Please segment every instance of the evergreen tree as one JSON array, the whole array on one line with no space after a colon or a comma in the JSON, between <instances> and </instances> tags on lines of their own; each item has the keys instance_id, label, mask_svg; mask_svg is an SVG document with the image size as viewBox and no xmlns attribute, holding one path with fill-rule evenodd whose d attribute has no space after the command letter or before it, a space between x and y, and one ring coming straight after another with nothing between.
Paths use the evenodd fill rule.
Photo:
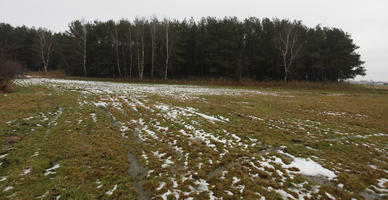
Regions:
<instances>
[{"instance_id":1,"label":"evergreen tree","mask_svg":"<svg viewBox=\"0 0 388 200\"><path fill-rule=\"evenodd\" d=\"M197 78L222 78L240 80L245 78L257 80L284 80L285 77L290 80L329 81L339 81L361 75L365 75L365 69L356 45L349 34L340 29L317 26L313 28L306 27L299 21L290 22L286 20L250 17L241 21L235 17L227 17L220 19L213 17L203 18L197 22L193 19L163 21L156 18L148 20L142 18L136 19L132 22L125 19L116 22L112 20L106 21L83 22L79 20L71 22L67 31L53 35L52 53L47 66L48 70L63 69L68 75L101 77L146 78L169 78L174 79ZM36 36L39 30L25 27L15 27L2 23L0 27L0 50L3 56L9 59L17 60L27 69L36 71L42 69L40 65L42 58L33 50L36 46ZM297 54L290 55L291 46L288 46L288 53L285 57L279 49L279 42L280 36L288 35L286 30L292 30L293 35L289 34L291 39L296 37L299 43L292 48L293 53L300 50Z\"/></svg>"}]
</instances>

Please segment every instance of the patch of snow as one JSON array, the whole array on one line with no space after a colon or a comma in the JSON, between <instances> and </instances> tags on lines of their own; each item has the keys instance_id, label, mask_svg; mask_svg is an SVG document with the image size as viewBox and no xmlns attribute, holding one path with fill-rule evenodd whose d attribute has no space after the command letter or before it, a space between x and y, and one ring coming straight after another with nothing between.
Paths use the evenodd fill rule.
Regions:
<instances>
[{"instance_id":1,"label":"patch of snow","mask_svg":"<svg viewBox=\"0 0 388 200\"><path fill-rule=\"evenodd\" d=\"M267 189L272 190L274 190L275 191L282 196L283 199L295 199L292 195L281 189L277 189L275 190L270 187Z\"/></svg>"},{"instance_id":2,"label":"patch of snow","mask_svg":"<svg viewBox=\"0 0 388 200\"><path fill-rule=\"evenodd\" d=\"M1 159L5 158L8 154L7 152L6 154L0 155L0 159Z\"/></svg>"},{"instance_id":3,"label":"patch of snow","mask_svg":"<svg viewBox=\"0 0 388 200\"><path fill-rule=\"evenodd\" d=\"M106 108L108 104L105 102L98 102L96 103L95 101L94 105L97 107L101 107Z\"/></svg>"},{"instance_id":4,"label":"patch of snow","mask_svg":"<svg viewBox=\"0 0 388 200\"><path fill-rule=\"evenodd\" d=\"M385 188L386 187L385 184L388 183L388 179L386 178L382 178L377 180L378 182L378 186L382 188Z\"/></svg>"},{"instance_id":5,"label":"patch of snow","mask_svg":"<svg viewBox=\"0 0 388 200\"><path fill-rule=\"evenodd\" d=\"M264 119L254 116L247 116L250 118L254 120L264 121Z\"/></svg>"},{"instance_id":6,"label":"patch of snow","mask_svg":"<svg viewBox=\"0 0 388 200\"><path fill-rule=\"evenodd\" d=\"M300 158L294 157L294 160L287 166L290 167L295 167L299 169L301 174L312 176L324 176L328 178L330 180L336 177L335 173L334 172L323 167L318 163L314 161L309 158L305 159L306 158Z\"/></svg>"},{"instance_id":7,"label":"patch of snow","mask_svg":"<svg viewBox=\"0 0 388 200\"><path fill-rule=\"evenodd\" d=\"M94 113L90 113L90 115L95 123L97 122L96 114Z\"/></svg>"},{"instance_id":8,"label":"patch of snow","mask_svg":"<svg viewBox=\"0 0 388 200\"><path fill-rule=\"evenodd\" d=\"M46 191L45 193L40 196L39 196L36 198L42 199L48 195L49 193L49 191Z\"/></svg>"},{"instance_id":9,"label":"patch of snow","mask_svg":"<svg viewBox=\"0 0 388 200\"><path fill-rule=\"evenodd\" d=\"M189 112L197 115L202 117L203 118L208 120L209 121L214 123L216 121L221 122L225 122L225 121L212 116L211 116L198 112L197 109L190 107L185 108L187 109L183 109Z\"/></svg>"},{"instance_id":10,"label":"patch of snow","mask_svg":"<svg viewBox=\"0 0 388 200\"><path fill-rule=\"evenodd\" d=\"M167 200L167 196L168 196L173 193L169 190L167 192L161 195L161 197L163 200Z\"/></svg>"},{"instance_id":11,"label":"patch of snow","mask_svg":"<svg viewBox=\"0 0 388 200\"><path fill-rule=\"evenodd\" d=\"M28 121L34 118L34 116L32 116L28 117L25 118L23 119Z\"/></svg>"},{"instance_id":12,"label":"patch of snow","mask_svg":"<svg viewBox=\"0 0 388 200\"><path fill-rule=\"evenodd\" d=\"M165 163L160 167L165 168L169 167L172 163L173 164L175 163L171 160L171 156L169 157L165 160Z\"/></svg>"},{"instance_id":13,"label":"patch of snow","mask_svg":"<svg viewBox=\"0 0 388 200\"><path fill-rule=\"evenodd\" d=\"M112 190L106 192L107 195L112 195L115 190L117 189L118 185L116 184L113 188Z\"/></svg>"},{"instance_id":14,"label":"patch of snow","mask_svg":"<svg viewBox=\"0 0 388 200\"><path fill-rule=\"evenodd\" d=\"M60 166L61 165L57 164L52 167L45 170L46 172L43 174L46 176L52 174L56 174L56 172L54 171L52 171L60 167Z\"/></svg>"},{"instance_id":15,"label":"patch of snow","mask_svg":"<svg viewBox=\"0 0 388 200\"><path fill-rule=\"evenodd\" d=\"M203 164L202 162L198 164L198 168L201 169Z\"/></svg>"},{"instance_id":16,"label":"patch of snow","mask_svg":"<svg viewBox=\"0 0 388 200\"><path fill-rule=\"evenodd\" d=\"M325 192L325 194L329 199L333 200L337 199L336 198L327 192Z\"/></svg>"},{"instance_id":17,"label":"patch of snow","mask_svg":"<svg viewBox=\"0 0 388 200\"><path fill-rule=\"evenodd\" d=\"M19 174L23 176L24 175L26 175L30 173L31 172L31 168L27 168L29 169L25 169L22 174Z\"/></svg>"},{"instance_id":18,"label":"patch of snow","mask_svg":"<svg viewBox=\"0 0 388 200\"><path fill-rule=\"evenodd\" d=\"M208 191L209 191L208 186L209 184L205 181L207 180L201 179L198 180L193 183L197 184L197 189L199 192Z\"/></svg>"},{"instance_id":19,"label":"patch of snow","mask_svg":"<svg viewBox=\"0 0 388 200\"><path fill-rule=\"evenodd\" d=\"M276 157L275 158L276 162L282 165L283 168L289 168L294 167L299 169L299 171L293 173L300 173L304 175L311 176L322 176L327 178L331 180L336 177L335 173L332 171L323 167L318 163L314 161L309 158L300 158L284 152L283 151L279 151L279 153L281 153L293 159L291 163L287 165L287 164L283 163L281 159Z\"/></svg>"},{"instance_id":20,"label":"patch of snow","mask_svg":"<svg viewBox=\"0 0 388 200\"><path fill-rule=\"evenodd\" d=\"M103 186L102 182L100 180L96 180L97 187L95 188L99 189Z\"/></svg>"},{"instance_id":21,"label":"patch of snow","mask_svg":"<svg viewBox=\"0 0 388 200\"><path fill-rule=\"evenodd\" d=\"M6 180L7 180L8 177L7 176L4 176L0 177L0 182L2 182Z\"/></svg>"},{"instance_id":22,"label":"patch of snow","mask_svg":"<svg viewBox=\"0 0 388 200\"><path fill-rule=\"evenodd\" d=\"M160 184L158 188L156 188L157 191L161 190L165 185L167 183L163 182L160 182Z\"/></svg>"},{"instance_id":23,"label":"patch of snow","mask_svg":"<svg viewBox=\"0 0 388 200\"><path fill-rule=\"evenodd\" d=\"M154 151L156 152L152 152L154 156L158 158L159 159L160 159L167 154L165 153L159 153L159 151Z\"/></svg>"},{"instance_id":24,"label":"patch of snow","mask_svg":"<svg viewBox=\"0 0 388 200\"><path fill-rule=\"evenodd\" d=\"M233 177L232 185L233 185L239 182L241 180L239 178L235 177Z\"/></svg>"},{"instance_id":25,"label":"patch of snow","mask_svg":"<svg viewBox=\"0 0 388 200\"><path fill-rule=\"evenodd\" d=\"M13 189L13 186L8 186L2 191L5 192Z\"/></svg>"},{"instance_id":26,"label":"patch of snow","mask_svg":"<svg viewBox=\"0 0 388 200\"><path fill-rule=\"evenodd\" d=\"M94 94L98 95L109 94L115 94L119 95L126 94L131 94L138 96L148 94L152 95L154 94L162 96L167 96L182 100L196 98L201 95L227 95L232 96L246 94L252 94L285 97L293 97L286 95L280 95L280 93L270 92L266 92L255 90L224 88L209 88L201 86L183 85L150 84L139 84L121 83L109 82L93 81L71 80L58 79L38 78L28 78L26 79L18 79L14 82L18 85L22 86L37 85L49 87L53 87L60 90L81 90L81 94Z\"/></svg>"},{"instance_id":27,"label":"patch of snow","mask_svg":"<svg viewBox=\"0 0 388 200\"><path fill-rule=\"evenodd\" d=\"M16 121L17 120L11 120L6 122L7 125L11 125L12 123Z\"/></svg>"}]
</instances>

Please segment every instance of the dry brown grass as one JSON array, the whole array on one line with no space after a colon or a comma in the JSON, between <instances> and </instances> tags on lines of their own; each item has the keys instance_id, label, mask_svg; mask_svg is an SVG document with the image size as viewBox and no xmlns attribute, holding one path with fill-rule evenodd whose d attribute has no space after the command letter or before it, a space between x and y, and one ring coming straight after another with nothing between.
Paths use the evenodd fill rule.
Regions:
<instances>
[{"instance_id":1,"label":"dry brown grass","mask_svg":"<svg viewBox=\"0 0 388 200\"><path fill-rule=\"evenodd\" d=\"M54 71L49 71L46 73L42 71L33 72L31 71L25 73L26 76L38 77L53 78L67 78L67 76L65 72L63 71L65 70L52 70Z\"/></svg>"}]
</instances>

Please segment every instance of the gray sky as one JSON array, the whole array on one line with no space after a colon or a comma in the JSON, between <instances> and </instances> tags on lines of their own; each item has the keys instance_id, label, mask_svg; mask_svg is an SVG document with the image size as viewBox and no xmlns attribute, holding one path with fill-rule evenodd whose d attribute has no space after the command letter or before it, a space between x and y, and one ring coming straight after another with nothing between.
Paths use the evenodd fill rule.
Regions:
<instances>
[{"instance_id":1,"label":"gray sky","mask_svg":"<svg viewBox=\"0 0 388 200\"><path fill-rule=\"evenodd\" d=\"M0 0L0 22L10 23L12 25L22 25L48 28L54 31L65 31L70 21L83 18L87 20L106 20L111 19L118 20L122 18L133 19L137 16L148 17L155 15L161 18L166 17L180 19L192 17L199 19L204 16L214 16L218 17L235 16L242 18L253 16L273 18L273 17L302 20L308 26L313 27L320 23L324 26L341 28L351 34L356 44L360 47L359 51L362 56L362 60L366 61L367 77L357 77L356 80L377 80L388 81L388 0L288 0L167 0L48 0Z\"/></svg>"}]
</instances>

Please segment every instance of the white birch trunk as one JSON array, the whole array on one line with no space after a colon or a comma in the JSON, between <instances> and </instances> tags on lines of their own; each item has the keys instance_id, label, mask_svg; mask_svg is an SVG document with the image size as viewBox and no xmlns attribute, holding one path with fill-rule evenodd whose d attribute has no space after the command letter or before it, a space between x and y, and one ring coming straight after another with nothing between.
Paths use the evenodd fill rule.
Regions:
<instances>
[{"instance_id":1,"label":"white birch trunk","mask_svg":"<svg viewBox=\"0 0 388 200\"><path fill-rule=\"evenodd\" d=\"M167 80L168 67L169 63L169 23L167 20L166 27L166 60L165 65L164 80Z\"/></svg>"},{"instance_id":2,"label":"white birch trunk","mask_svg":"<svg viewBox=\"0 0 388 200\"><path fill-rule=\"evenodd\" d=\"M87 34L86 25L84 24L82 24L82 28L83 38L82 37L83 43L83 64L84 76L87 76L86 63L86 49L87 41L86 43L87 38Z\"/></svg>"}]
</instances>

